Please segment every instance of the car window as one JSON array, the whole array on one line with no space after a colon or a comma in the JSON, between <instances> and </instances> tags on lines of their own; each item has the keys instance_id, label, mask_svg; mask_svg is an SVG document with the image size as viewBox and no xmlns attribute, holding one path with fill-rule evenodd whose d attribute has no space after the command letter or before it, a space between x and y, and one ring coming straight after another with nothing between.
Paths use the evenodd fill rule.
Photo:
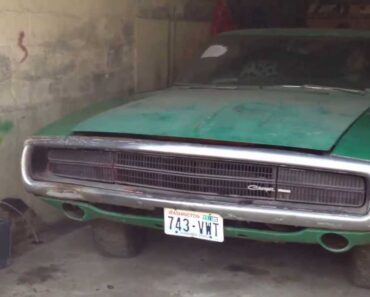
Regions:
<instances>
[{"instance_id":1,"label":"car window","mask_svg":"<svg viewBox=\"0 0 370 297\"><path fill-rule=\"evenodd\" d=\"M370 43L368 39L332 37L319 38L293 37L261 37L239 36L222 36L204 51L195 64L178 82L183 83L202 84L253 85L300 85L311 84L335 87L363 89L370 87Z\"/></svg>"}]
</instances>

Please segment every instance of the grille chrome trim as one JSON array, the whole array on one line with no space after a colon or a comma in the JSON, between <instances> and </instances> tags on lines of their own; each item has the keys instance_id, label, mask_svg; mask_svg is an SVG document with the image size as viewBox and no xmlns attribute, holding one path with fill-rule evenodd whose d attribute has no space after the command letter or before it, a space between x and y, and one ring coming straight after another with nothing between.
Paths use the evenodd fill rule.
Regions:
<instances>
[{"instance_id":1,"label":"grille chrome trim","mask_svg":"<svg viewBox=\"0 0 370 297\"><path fill-rule=\"evenodd\" d=\"M48 137L35 137L26 142L22 158L22 177L27 190L37 195L102 203L107 202L118 205L137 207L170 207L208 211L213 211L220 214L229 219L249 220L257 222L274 223L321 228L351 230L370 230L370 216L367 209L367 214L362 216L348 215L339 215L306 211L288 210L252 205L234 206L221 203L217 204L195 199L191 201L186 200L181 194L171 195L162 191L146 191L142 189L129 186L121 187L114 185L104 185L104 189L95 182L82 182L77 185L67 179L53 182L42 182L33 180L30 174L30 158L33 146L72 147L85 147L91 149L115 149L136 150L146 152L156 152L170 154L181 154L189 156L206 156L216 158L225 158L233 160L247 160L269 164L277 164L305 168L335 171L343 173L349 173L364 176L368 181L370 174L370 163L341 158L318 156L314 155L273 150L269 150L196 144L188 144L157 141L122 139L109 138L75 137L58 138Z\"/></svg>"},{"instance_id":2,"label":"grille chrome trim","mask_svg":"<svg viewBox=\"0 0 370 297\"><path fill-rule=\"evenodd\" d=\"M217 160L203 157L183 156L171 156L160 154L131 151L124 151L73 149L68 148L62 149L47 148L47 167L40 175L36 174L39 180L49 181L52 176L80 180L119 184L127 186L136 186L144 188L154 188L169 191L186 193L190 196L195 194L212 195L215 202L249 203L255 200L265 200L301 203L306 208L310 205L323 205L335 207L361 208L365 203L365 181L362 177L332 172L314 171L306 169L301 169L243 161ZM277 197L276 193L281 186L291 190Z\"/></svg>"}]
</instances>

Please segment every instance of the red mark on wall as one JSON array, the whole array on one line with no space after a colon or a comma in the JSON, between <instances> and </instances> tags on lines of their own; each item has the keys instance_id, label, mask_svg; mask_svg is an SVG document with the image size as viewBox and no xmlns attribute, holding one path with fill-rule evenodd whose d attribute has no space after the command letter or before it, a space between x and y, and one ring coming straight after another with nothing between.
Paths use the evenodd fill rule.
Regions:
<instances>
[{"instance_id":1,"label":"red mark on wall","mask_svg":"<svg viewBox=\"0 0 370 297\"><path fill-rule=\"evenodd\" d=\"M21 63L25 62L28 57L28 51L24 44L25 34L24 30L23 32L22 30L19 34L18 39L18 44L19 48L23 51L24 55L22 59L20 60L20 64Z\"/></svg>"}]
</instances>

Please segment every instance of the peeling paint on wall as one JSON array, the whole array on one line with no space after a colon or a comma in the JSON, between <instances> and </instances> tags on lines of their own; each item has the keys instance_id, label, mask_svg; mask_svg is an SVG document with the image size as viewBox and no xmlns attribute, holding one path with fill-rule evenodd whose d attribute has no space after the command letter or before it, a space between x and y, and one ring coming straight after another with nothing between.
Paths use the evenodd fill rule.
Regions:
<instances>
[{"instance_id":1,"label":"peeling paint on wall","mask_svg":"<svg viewBox=\"0 0 370 297\"><path fill-rule=\"evenodd\" d=\"M10 121L1 121L0 119L0 143L1 143L4 136L10 133L14 126L14 124Z\"/></svg>"},{"instance_id":2,"label":"peeling paint on wall","mask_svg":"<svg viewBox=\"0 0 370 297\"><path fill-rule=\"evenodd\" d=\"M0 55L0 82L2 82L10 79L11 77L11 62L9 57L5 55L1 54Z\"/></svg>"}]
</instances>

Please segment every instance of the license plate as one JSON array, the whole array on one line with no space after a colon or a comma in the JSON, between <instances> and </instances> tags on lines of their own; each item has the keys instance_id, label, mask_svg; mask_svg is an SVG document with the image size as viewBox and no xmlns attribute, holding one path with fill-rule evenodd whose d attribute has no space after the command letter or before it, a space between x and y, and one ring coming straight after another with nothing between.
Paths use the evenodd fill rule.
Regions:
<instances>
[{"instance_id":1,"label":"license plate","mask_svg":"<svg viewBox=\"0 0 370 297\"><path fill-rule=\"evenodd\" d=\"M185 237L218 242L224 242L224 236L223 219L219 214L214 214L190 211L170 209L164 209L165 233L168 235Z\"/></svg>"}]
</instances>

